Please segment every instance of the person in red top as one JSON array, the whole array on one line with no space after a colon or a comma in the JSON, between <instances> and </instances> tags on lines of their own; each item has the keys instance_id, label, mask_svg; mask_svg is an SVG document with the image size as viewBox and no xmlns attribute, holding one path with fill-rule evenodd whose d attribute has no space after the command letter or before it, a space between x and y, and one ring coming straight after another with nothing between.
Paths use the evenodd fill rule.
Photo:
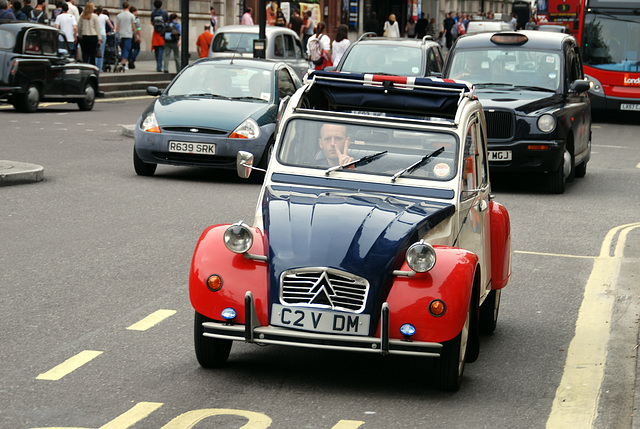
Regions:
<instances>
[{"instance_id":1,"label":"person in red top","mask_svg":"<svg viewBox=\"0 0 640 429\"><path fill-rule=\"evenodd\" d=\"M213 38L213 34L211 34L210 29L211 28L209 24L204 25L204 32L199 35L196 44L198 53L200 58L206 58L208 55L210 45Z\"/></svg>"}]
</instances>

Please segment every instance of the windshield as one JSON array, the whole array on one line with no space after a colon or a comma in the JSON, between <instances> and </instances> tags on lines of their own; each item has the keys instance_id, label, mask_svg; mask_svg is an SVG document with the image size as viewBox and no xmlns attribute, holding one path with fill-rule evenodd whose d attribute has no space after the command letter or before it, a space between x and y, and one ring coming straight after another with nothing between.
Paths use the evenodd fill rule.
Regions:
<instances>
[{"instance_id":1,"label":"windshield","mask_svg":"<svg viewBox=\"0 0 640 429\"><path fill-rule=\"evenodd\" d=\"M360 160L365 157L364 161L356 162L351 166L343 168L339 171L361 174L372 174L392 177L407 168L416 165L416 168L402 174L402 178L415 178L446 181L455 177L458 146L456 137L452 134L383 126L360 125L295 118L287 123L278 155L279 162L290 165L321 169L328 175L337 169L330 168ZM423 160L428 155L432 156Z\"/></svg>"},{"instance_id":2,"label":"windshield","mask_svg":"<svg viewBox=\"0 0 640 429\"><path fill-rule=\"evenodd\" d=\"M349 72L360 73L388 74L392 75L409 76L421 76L423 68L422 49L418 47L404 46L391 46L368 44L358 44L351 49L346 57L340 70Z\"/></svg>"},{"instance_id":3,"label":"windshield","mask_svg":"<svg viewBox=\"0 0 640 429\"><path fill-rule=\"evenodd\" d=\"M253 40L258 39L258 33L237 33L228 32L224 33L218 33L213 40L212 52L228 52L249 53L253 52Z\"/></svg>"},{"instance_id":4,"label":"windshield","mask_svg":"<svg viewBox=\"0 0 640 429\"><path fill-rule=\"evenodd\" d=\"M561 73L560 54L550 51L537 51L518 48L497 48L484 50L459 50L455 52L448 78L463 80L479 86L490 86L495 85L528 87L551 91L557 91L561 82Z\"/></svg>"},{"instance_id":5,"label":"windshield","mask_svg":"<svg viewBox=\"0 0 640 429\"><path fill-rule=\"evenodd\" d=\"M173 96L214 97L255 99L255 101L267 101L271 100L272 86L271 72L265 70L229 65L224 65L214 62L205 62L189 67L182 72L169 88L166 95Z\"/></svg>"},{"instance_id":6,"label":"windshield","mask_svg":"<svg viewBox=\"0 0 640 429\"><path fill-rule=\"evenodd\" d=\"M639 65L640 55L640 17L634 16L615 16L589 13L585 15L585 20L583 32L583 58L584 64L606 70L632 72L640 71Z\"/></svg>"}]
</instances>

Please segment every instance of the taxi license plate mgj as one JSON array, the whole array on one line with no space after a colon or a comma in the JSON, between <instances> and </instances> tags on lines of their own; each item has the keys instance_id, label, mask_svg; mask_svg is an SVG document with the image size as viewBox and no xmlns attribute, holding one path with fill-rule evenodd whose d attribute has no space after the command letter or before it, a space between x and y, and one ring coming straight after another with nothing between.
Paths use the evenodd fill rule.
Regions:
<instances>
[{"instance_id":1,"label":"taxi license plate mgj","mask_svg":"<svg viewBox=\"0 0 640 429\"><path fill-rule=\"evenodd\" d=\"M271 325L316 332L340 334L345 335L368 335L370 319L369 315L363 314L345 313L326 310L304 308L300 307L288 307L278 304L273 304L271 315Z\"/></svg>"},{"instance_id":2,"label":"taxi license plate mgj","mask_svg":"<svg viewBox=\"0 0 640 429\"><path fill-rule=\"evenodd\" d=\"M216 144L199 143L191 142L169 141L169 152L182 153L198 154L207 155L216 155Z\"/></svg>"},{"instance_id":3,"label":"taxi license plate mgj","mask_svg":"<svg viewBox=\"0 0 640 429\"><path fill-rule=\"evenodd\" d=\"M512 153L509 149L504 151L488 151L488 160L491 161L511 161L512 159Z\"/></svg>"}]
</instances>

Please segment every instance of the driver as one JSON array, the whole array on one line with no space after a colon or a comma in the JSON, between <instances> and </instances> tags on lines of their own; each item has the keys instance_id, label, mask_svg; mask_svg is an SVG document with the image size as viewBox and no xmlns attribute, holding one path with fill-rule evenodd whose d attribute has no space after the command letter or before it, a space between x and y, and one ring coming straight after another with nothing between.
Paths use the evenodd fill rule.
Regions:
<instances>
[{"instance_id":1,"label":"driver","mask_svg":"<svg viewBox=\"0 0 640 429\"><path fill-rule=\"evenodd\" d=\"M354 160L352 157L347 154L350 140L346 135L347 131L346 126L337 124L324 124L320 129L319 146L325 158L329 166L334 166L346 164Z\"/></svg>"}]
</instances>

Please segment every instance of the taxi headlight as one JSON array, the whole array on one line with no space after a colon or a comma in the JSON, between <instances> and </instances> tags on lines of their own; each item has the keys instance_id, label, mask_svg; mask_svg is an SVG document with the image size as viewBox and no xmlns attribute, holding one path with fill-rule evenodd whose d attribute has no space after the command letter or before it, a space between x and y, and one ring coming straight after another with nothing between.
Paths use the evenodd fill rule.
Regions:
<instances>
[{"instance_id":1,"label":"taxi headlight","mask_svg":"<svg viewBox=\"0 0 640 429\"><path fill-rule=\"evenodd\" d=\"M253 241L253 234L250 228L242 222L239 222L228 227L224 234L223 238L225 246L231 251L235 253L245 253L251 248Z\"/></svg>"},{"instance_id":2,"label":"taxi headlight","mask_svg":"<svg viewBox=\"0 0 640 429\"><path fill-rule=\"evenodd\" d=\"M556 124L556 120L554 116L550 114L545 114L541 116L540 117L537 122L537 125L540 130L541 131L546 133L550 132L554 129Z\"/></svg>"},{"instance_id":3,"label":"taxi headlight","mask_svg":"<svg viewBox=\"0 0 640 429\"><path fill-rule=\"evenodd\" d=\"M432 269L436 262L436 253L432 246L423 240L419 242L415 243L407 249L406 258L407 263L412 270L421 273L426 272Z\"/></svg>"},{"instance_id":4,"label":"taxi headlight","mask_svg":"<svg viewBox=\"0 0 640 429\"><path fill-rule=\"evenodd\" d=\"M260 133L260 129L256 121L250 118L241 123L230 135L229 138L237 138L254 139L259 137Z\"/></svg>"}]
</instances>

